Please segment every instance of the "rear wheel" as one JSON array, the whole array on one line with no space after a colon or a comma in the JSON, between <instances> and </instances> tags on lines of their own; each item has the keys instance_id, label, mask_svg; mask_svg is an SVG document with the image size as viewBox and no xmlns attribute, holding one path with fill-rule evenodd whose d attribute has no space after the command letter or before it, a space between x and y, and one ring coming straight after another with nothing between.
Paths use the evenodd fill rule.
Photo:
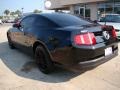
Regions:
<instances>
[{"instance_id":1,"label":"rear wheel","mask_svg":"<svg viewBox=\"0 0 120 90\"><path fill-rule=\"evenodd\" d=\"M37 63L40 70L42 72L46 74L47 74L53 71L54 67L53 63L50 58L50 57L43 47L39 45L36 47L35 53L35 57L36 63Z\"/></svg>"}]
</instances>

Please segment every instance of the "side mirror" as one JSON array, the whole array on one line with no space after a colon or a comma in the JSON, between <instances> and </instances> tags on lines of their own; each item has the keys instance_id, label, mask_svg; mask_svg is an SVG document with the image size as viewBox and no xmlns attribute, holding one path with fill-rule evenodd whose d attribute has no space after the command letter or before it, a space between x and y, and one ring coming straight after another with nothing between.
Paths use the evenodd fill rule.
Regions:
<instances>
[{"instance_id":1,"label":"side mirror","mask_svg":"<svg viewBox=\"0 0 120 90\"><path fill-rule=\"evenodd\" d=\"M20 27L20 24L19 23L15 23L14 25L13 23L13 27L18 28Z\"/></svg>"}]
</instances>

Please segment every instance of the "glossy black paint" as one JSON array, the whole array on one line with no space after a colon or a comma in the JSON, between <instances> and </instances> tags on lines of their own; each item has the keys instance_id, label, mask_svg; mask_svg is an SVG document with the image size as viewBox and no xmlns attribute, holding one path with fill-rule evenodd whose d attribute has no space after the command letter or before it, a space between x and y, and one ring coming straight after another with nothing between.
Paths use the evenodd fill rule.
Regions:
<instances>
[{"instance_id":1,"label":"glossy black paint","mask_svg":"<svg viewBox=\"0 0 120 90\"><path fill-rule=\"evenodd\" d=\"M51 60L62 65L67 66L78 64L79 64L79 62L93 61L93 60L101 57L105 57L104 53L105 55L104 49L108 48L106 47L111 47L113 48L113 52L118 52L118 49L117 40L111 37L109 41L104 40L102 34L103 30L102 30L100 25L94 24L92 23L68 14L52 13L54 14L35 14L29 15L23 18L20 23L19 25L15 25L11 28L8 30L7 34L11 39L14 46L20 49L29 54L34 55L34 53L35 49L38 44L44 47L45 51L46 49L48 53L51 57ZM73 39L76 34L81 34L81 30L82 32L83 30L87 30L88 32L92 32L95 34L97 42L96 45L85 46L85 45L80 46L76 45L75 44ZM73 20L74 24L72 22ZM67 21L68 19L68 23Z\"/></svg>"}]
</instances>

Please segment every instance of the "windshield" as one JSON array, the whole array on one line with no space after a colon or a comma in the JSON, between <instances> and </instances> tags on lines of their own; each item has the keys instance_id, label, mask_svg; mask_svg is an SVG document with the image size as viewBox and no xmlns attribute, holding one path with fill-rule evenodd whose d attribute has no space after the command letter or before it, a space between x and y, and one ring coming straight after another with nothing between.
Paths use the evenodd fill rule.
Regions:
<instances>
[{"instance_id":1,"label":"windshield","mask_svg":"<svg viewBox=\"0 0 120 90\"><path fill-rule=\"evenodd\" d=\"M54 14L52 15L47 15L46 17L48 18L60 26L64 27L67 26L74 26L79 25L80 26L84 25L93 24L89 22L78 17L72 15L66 14Z\"/></svg>"},{"instance_id":2,"label":"windshield","mask_svg":"<svg viewBox=\"0 0 120 90\"><path fill-rule=\"evenodd\" d=\"M120 23L120 15L106 15L105 17L101 17L100 22L113 22Z\"/></svg>"}]
</instances>

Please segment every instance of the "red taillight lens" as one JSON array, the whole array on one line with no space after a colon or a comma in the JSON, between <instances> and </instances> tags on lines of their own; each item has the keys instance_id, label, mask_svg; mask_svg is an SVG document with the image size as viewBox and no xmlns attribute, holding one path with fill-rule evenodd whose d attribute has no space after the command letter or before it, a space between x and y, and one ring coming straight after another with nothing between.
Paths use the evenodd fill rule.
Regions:
<instances>
[{"instance_id":1,"label":"red taillight lens","mask_svg":"<svg viewBox=\"0 0 120 90\"><path fill-rule=\"evenodd\" d=\"M92 45L96 44L96 39L94 34L92 33L87 32L89 33L85 33L83 34L77 35L74 37L74 41L76 45Z\"/></svg>"},{"instance_id":2,"label":"red taillight lens","mask_svg":"<svg viewBox=\"0 0 120 90\"><path fill-rule=\"evenodd\" d=\"M112 36L115 38L117 38L116 32L113 26L112 32Z\"/></svg>"}]
</instances>

